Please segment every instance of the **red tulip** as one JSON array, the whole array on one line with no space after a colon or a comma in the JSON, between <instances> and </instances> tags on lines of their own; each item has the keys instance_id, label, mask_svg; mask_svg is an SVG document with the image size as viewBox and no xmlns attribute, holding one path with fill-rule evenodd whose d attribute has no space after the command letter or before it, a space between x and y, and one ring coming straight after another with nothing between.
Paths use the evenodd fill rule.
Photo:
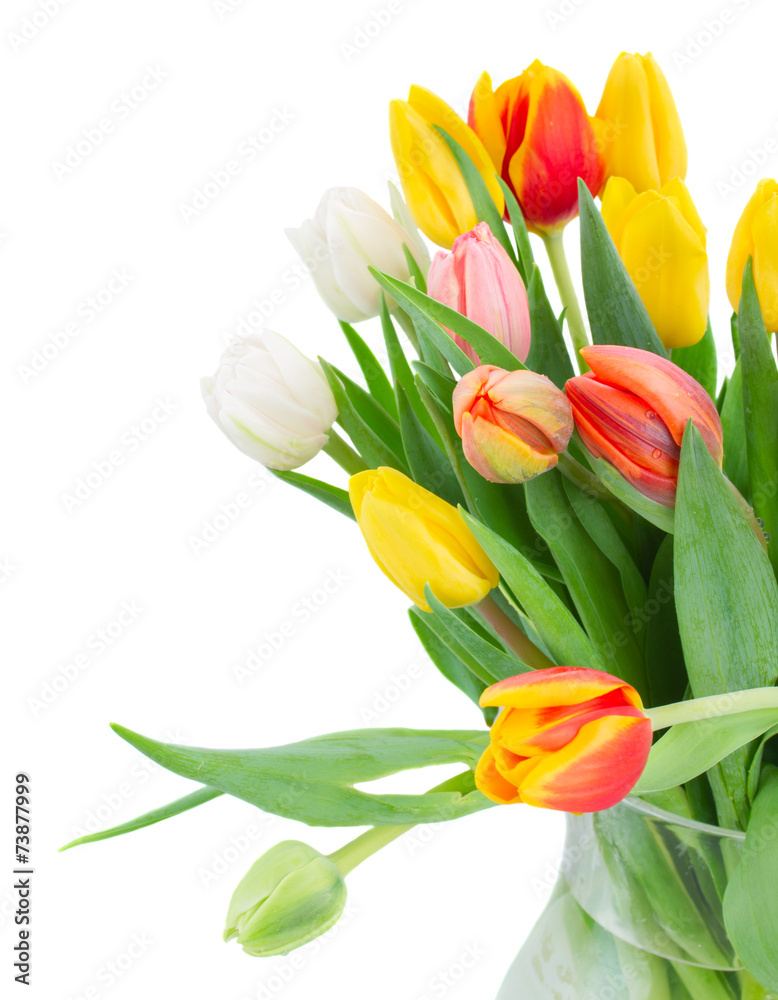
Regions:
<instances>
[{"instance_id":1,"label":"red tulip","mask_svg":"<svg viewBox=\"0 0 778 1000\"><path fill-rule=\"evenodd\" d=\"M595 458L605 459L641 494L667 507L675 505L680 448L686 424L691 419L701 434L713 458L720 467L723 459L723 438L720 418L708 393L689 375L669 360L640 349L597 344L580 350L591 371L568 381L566 387L577 429L585 445Z\"/></svg>"},{"instance_id":2,"label":"red tulip","mask_svg":"<svg viewBox=\"0 0 778 1000\"><path fill-rule=\"evenodd\" d=\"M489 798L501 804L522 803L577 813L607 809L629 794L645 768L652 742L652 724L642 709L641 700L635 689L612 675L593 669L563 666L533 671L496 683L482 693L481 706L505 706L490 731L490 745L479 762L475 777L477 787Z\"/></svg>"}]
</instances>

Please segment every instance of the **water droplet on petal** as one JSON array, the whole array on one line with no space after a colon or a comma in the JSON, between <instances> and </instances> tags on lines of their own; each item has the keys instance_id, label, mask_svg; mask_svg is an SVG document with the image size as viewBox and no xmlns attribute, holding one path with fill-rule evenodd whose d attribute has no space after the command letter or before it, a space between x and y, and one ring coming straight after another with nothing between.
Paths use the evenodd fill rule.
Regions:
<instances>
[{"instance_id":1,"label":"water droplet on petal","mask_svg":"<svg viewBox=\"0 0 778 1000\"><path fill-rule=\"evenodd\" d=\"M646 418L649 419L655 419L657 415L654 411L647 411L646 414Z\"/></svg>"},{"instance_id":2,"label":"water droplet on petal","mask_svg":"<svg viewBox=\"0 0 778 1000\"><path fill-rule=\"evenodd\" d=\"M654 449L652 453L652 457L657 460L661 458L663 453L660 449Z\"/></svg>"},{"instance_id":3,"label":"water droplet on petal","mask_svg":"<svg viewBox=\"0 0 778 1000\"><path fill-rule=\"evenodd\" d=\"M765 541L768 543L771 541L771 537L770 533L766 532L764 532Z\"/></svg>"}]
</instances>

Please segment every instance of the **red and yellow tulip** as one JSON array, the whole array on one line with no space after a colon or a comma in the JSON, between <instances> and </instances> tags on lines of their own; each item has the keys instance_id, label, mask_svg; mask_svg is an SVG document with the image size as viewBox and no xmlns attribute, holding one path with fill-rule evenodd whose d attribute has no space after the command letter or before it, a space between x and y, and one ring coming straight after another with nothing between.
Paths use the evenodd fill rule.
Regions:
<instances>
[{"instance_id":1,"label":"red and yellow tulip","mask_svg":"<svg viewBox=\"0 0 778 1000\"><path fill-rule=\"evenodd\" d=\"M458 235L472 230L479 220L465 182L453 153L434 125L443 129L465 150L479 171L500 213L504 210L504 197L497 181L491 160L480 139L453 109L428 89L413 85L410 89L407 101L392 100L389 113L391 146L406 202L414 220L425 235L438 245L450 249Z\"/></svg>"},{"instance_id":2,"label":"red and yellow tulip","mask_svg":"<svg viewBox=\"0 0 778 1000\"><path fill-rule=\"evenodd\" d=\"M754 280L768 334L778 332L778 183L772 179L763 179L758 184L755 192L749 201L735 229L727 263L726 278L727 293L734 312L738 312L744 269L749 256L753 257L753 268Z\"/></svg>"},{"instance_id":3,"label":"red and yellow tulip","mask_svg":"<svg viewBox=\"0 0 778 1000\"><path fill-rule=\"evenodd\" d=\"M566 396L547 377L528 370L509 371L486 364L471 371L460 380L453 393L454 420L457 432L462 439L464 455L469 463L488 481L500 483L523 483L554 467L558 461L558 455L566 450L574 425L570 404Z\"/></svg>"},{"instance_id":4,"label":"red and yellow tulip","mask_svg":"<svg viewBox=\"0 0 778 1000\"><path fill-rule=\"evenodd\" d=\"M585 347L580 352L592 371L569 380L565 388L571 404L576 427L585 445L595 458L605 459L634 487L645 496L667 507L675 505L680 449L686 424L691 419L701 434L713 458L721 467L723 458L723 436L720 418L709 395L691 376L667 359L637 348L603 345Z\"/></svg>"},{"instance_id":5,"label":"red and yellow tulip","mask_svg":"<svg viewBox=\"0 0 778 1000\"><path fill-rule=\"evenodd\" d=\"M530 230L539 233L552 233L560 230L578 214L578 178L582 178L593 195L597 195L604 179L604 161L593 125L579 93L566 76L537 60L519 76L504 82L494 91L489 74L483 73L475 86L470 103L468 123L482 140L494 164L494 168L515 194Z\"/></svg>"},{"instance_id":6,"label":"red and yellow tulip","mask_svg":"<svg viewBox=\"0 0 778 1000\"><path fill-rule=\"evenodd\" d=\"M475 773L476 785L489 799L501 804L526 803L531 805L577 813L605 810L624 798L638 781L647 761L652 741L652 724L642 710L642 702L636 690L618 678L597 670L564 666L539 670L504 680L488 688L481 697L480 705L504 707L490 731L490 746L482 756Z\"/></svg>"},{"instance_id":7,"label":"red and yellow tulip","mask_svg":"<svg viewBox=\"0 0 778 1000\"><path fill-rule=\"evenodd\" d=\"M488 331L520 360L525 361L530 349L531 331L528 296L521 276L505 250L492 233L487 223L479 222L472 230L457 237L451 253L438 252L432 262L427 281L427 291L431 297L457 311ZM452 332L453 339L476 365L480 363L478 356L470 344Z\"/></svg>"}]
</instances>

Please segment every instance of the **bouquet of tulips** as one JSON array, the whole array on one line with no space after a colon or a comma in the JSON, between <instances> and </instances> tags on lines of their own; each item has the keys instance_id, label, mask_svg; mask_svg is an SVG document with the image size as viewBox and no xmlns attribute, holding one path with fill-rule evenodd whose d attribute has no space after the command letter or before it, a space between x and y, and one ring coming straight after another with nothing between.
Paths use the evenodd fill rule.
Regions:
<instances>
[{"instance_id":1,"label":"bouquet of tulips","mask_svg":"<svg viewBox=\"0 0 778 1000\"><path fill-rule=\"evenodd\" d=\"M673 97L654 57L623 54L616 60L593 118L568 78L539 62L495 89L485 73L475 85L466 122L434 93L417 86L390 107L391 143L404 197L390 184L391 215L354 188L329 190L313 218L288 235L304 260L315 260L314 282L354 354L354 378L324 360L311 361L278 333L267 331L230 346L203 390L209 413L235 445L287 483L355 522L376 565L411 600L410 623L439 673L479 707L481 723L467 732L377 728L320 735L282 747L222 751L162 743L117 726L116 733L158 764L197 783L197 788L164 808L74 844L146 827L225 793L308 825L370 828L327 857L302 842L281 842L255 862L235 889L223 933L255 957L283 954L326 932L343 912L348 872L415 824L451 821L479 810L523 804L570 813L565 862L549 906L506 980L499 997L603 997L725 1000L778 996L778 584L778 372L770 338L778 328L778 183L762 180L737 225L727 266L735 367L720 380L708 313L709 283L706 232L685 183L686 145ZM460 763L462 773L423 794L374 794L354 787L406 769ZM563 228L579 216L584 313L563 250ZM328 483L296 471L323 449L346 475ZM565 311L554 314L535 255L542 242ZM375 318L381 327L361 335L352 324ZM431 260L420 232L443 249ZM388 366L375 357L379 336Z\"/></svg>"}]
</instances>

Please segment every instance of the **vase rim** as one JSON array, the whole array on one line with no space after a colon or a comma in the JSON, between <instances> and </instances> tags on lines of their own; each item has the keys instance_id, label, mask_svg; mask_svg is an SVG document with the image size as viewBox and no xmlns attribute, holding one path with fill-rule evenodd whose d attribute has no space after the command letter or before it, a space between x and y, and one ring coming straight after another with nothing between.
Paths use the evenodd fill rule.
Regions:
<instances>
[{"instance_id":1,"label":"vase rim","mask_svg":"<svg viewBox=\"0 0 778 1000\"><path fill-rule=\"evenodd\" d=\"M638 797L629 796L620 803L636 811L652 817L723 838L744 841L746 836L744 831L733 830L684 817L646 802Z\"/></svg>"}]
</instances>

